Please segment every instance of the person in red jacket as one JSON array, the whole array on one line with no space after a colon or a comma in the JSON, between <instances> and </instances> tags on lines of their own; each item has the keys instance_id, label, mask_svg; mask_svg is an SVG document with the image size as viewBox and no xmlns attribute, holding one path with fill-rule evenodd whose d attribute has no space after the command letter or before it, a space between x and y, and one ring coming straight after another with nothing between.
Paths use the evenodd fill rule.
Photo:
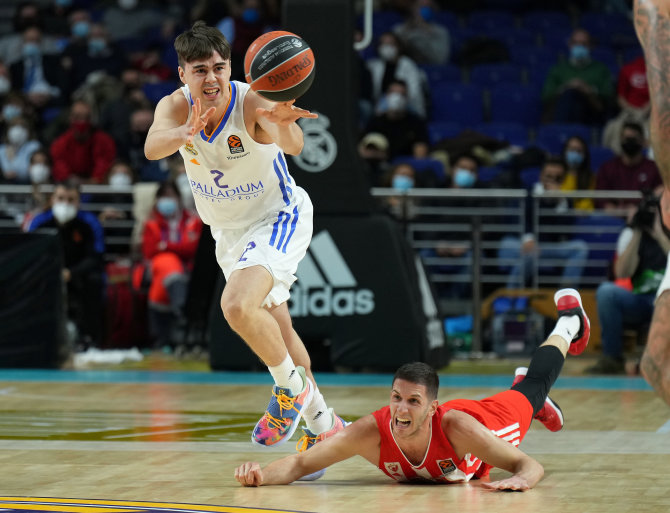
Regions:
<instances>
[{"instance_id":1,"label":"person in red jacket","mask_svg":"<svg viewBox=\"0 0 670 513\"><path fill-rule=\"evenodd\" d=\"M537 484L544 474L543 466L518 448L533 419L537 419L552 431L559 431L565 425L562 411L547 394L560 373L567 354L579 355L589 343L590 327L579 293L572 288L556 291L554 299L558 312L558 322L548 338L534 353L528 368L517 368L511 389L481 400L454 399L438 404L439 377L433 368L422 362L407 363L400 367L393 378L389 405L359 419L338 432L302 452L272 462L262 468L257 462L247 462L236 468L234 475L237 481L244 486L287 484L335 463L359 454L395 481L433 482L443 484L467 482L471 479L487 479L482 486L496 490L528 490ZM492 467L498 467L513 474L493 483L487 478ZM301 440L298 445L307 446L306 441Z\"/></svg>"},{"instance_id":2,"label":"person in red jacket","mask_svg":"<svg viewBox=\"0 0 670 513\"><path fill-rule=\"evenodd\" d=\"M55 139L51 145L50 150L53 163L52 172L53 178L56 183L62 182L71 177L78 177L82 183L104 183L109 169L116 158L116 146L112 137L103 131L93 126L91 122L91 106L83 100L78 100L72 103L69 117L70 125L69 129Z\"/></svg>"},{"instance_id":3,"label":"person in red jacket","mask_svg":"<svg viewBox=\"0 0 670 513\"><path fill-rule=\"evenodd\" d=\"M172 327L176 321L183 322L183 307L186 300L189 273L192 269L203 223L196 214L184 208L178 188L172 180L161 184L156 193L156 201L152 212L144 226L142 234L142 254L145 260L144 282L149 284L148 294L150 331L159 346L169 345Z\"/></svg>"}]
</instances>

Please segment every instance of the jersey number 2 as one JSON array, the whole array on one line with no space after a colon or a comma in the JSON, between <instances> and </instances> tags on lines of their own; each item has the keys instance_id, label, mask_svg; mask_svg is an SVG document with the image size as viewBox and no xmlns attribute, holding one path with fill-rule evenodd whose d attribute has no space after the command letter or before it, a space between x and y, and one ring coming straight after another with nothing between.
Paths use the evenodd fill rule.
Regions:
<instances>
[{"instance_id":1,"label":"jersey number 2","mask_svg":"<svg viewBox=\"0 0 670 513\"><path fill-rule=\"evenodd\" d=\"M224 173L218 170L211 170L210 173L214 175L214 181L217 187L222 188L228 188L228 185L223 185L219 182L223 177Z\"/></svg>"}]
</instances>

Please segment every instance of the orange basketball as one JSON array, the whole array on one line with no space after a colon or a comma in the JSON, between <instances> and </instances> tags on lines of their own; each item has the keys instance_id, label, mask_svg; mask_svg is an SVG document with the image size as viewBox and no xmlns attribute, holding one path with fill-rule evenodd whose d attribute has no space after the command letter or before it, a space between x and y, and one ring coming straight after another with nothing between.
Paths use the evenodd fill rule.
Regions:
<instances>
[{"instance_id":1,"label":"orange basketball","mask_svg":"<svg viewBox=\"0 0 670 513\"><path fill-rule=\"evenodd\" d=\"M281 102L296 99L307 91L313 82L315 71L315 63L313 51L305 41L295 34L284 31L274 31L259 36L249 47L245 55L244 66L246 80L254 91L272 101Z\"/></svg>"}]
</instances>

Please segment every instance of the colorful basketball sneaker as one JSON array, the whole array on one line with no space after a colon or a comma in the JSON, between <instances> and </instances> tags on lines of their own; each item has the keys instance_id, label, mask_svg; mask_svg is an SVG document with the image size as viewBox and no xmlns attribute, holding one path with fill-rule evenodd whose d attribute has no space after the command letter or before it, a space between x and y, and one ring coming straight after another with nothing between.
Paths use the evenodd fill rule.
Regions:
<instances>
[{"instance_id":1,"label":"colorful basketball sneaker","mask_svg":"<svg viewBox=\"0 0 670 513\"><path fill-rule=\"evenodd\" d=\"M580 319L580 330L573 339L568 350L569 354L576 355L581 354L588 344L590 333L590 323L583 308L579 291L569 288L559 290L555 293L554 300L557 307L559 317L577 315Z\"/></svg>"},{"instance_id":2,"label":"colorful basketball sneaker","mask_svg":"<svg viewBox=\"0 0 670 513\"><path fill-rule=\"evenodd\" d=\"M533 417L538 420L548 429L553 432L559 431L563 428L564 422L562 411L558 404L548 396L546 397L544 407ZM528 369L525 367L520 367L515 370L515 377L512 386L513 386L521 382L525 377Z\"/></svg>"},{"instance_id":3,"label":"colorful basketball sneaker","mask_svg":"<svg viewBox=\"0 0 670 513\"><path fill-rule=\"evenodd\" d=\"M303 390L298 394L293 396L290 389L274 385L272 392L272 396L266 411L254 428L251 439L253 443L266 447L273 446L278 446L290 439L297 429L304 407L311 401L314 387L311 381L305 374L305 369L301 366L297 366L296 369L302 377L304 385Z\"/></svg>"},{"instance_id":4,"label":"colorful basketball sneaker","mask_svg":"<svg viewBox=\"0 0 670 513\"><path fill-rule=\"evenodd\" d=\"M306 428L303 428L304 436L300 438L296 446L296 450L299 452L303 452L309 449L317 443L327 438L344 429L344 428L351 423L345 421L340 417L334 414L333 409L329 407L328 412L334 419L334 423L333 428L323 433L316 435ZM322 469L318 471L299 478L302 481L313 481L322 477L325 473L326 469Z\"/></svg>"}]
</instances>

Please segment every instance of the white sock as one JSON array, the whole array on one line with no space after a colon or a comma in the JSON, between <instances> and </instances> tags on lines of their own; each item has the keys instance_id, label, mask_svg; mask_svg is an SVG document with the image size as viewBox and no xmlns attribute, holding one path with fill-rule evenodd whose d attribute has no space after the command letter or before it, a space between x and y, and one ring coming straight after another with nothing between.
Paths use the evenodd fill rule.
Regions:
<instances>
[{"instance_id":1,"label":"white sock","mask_svg":"<svg viewBox=\"0 0 670 513\"><path fill-rule=\"evenodd\" d=\"M320 434L331 429L334 425L334 415L333 410L328 408L323 397L318 388L315 386L313 397L311 401L305 409L304 415L303 417L308 429L315 434Z\"/></svg>"},{"instance_id":2,"label":"white sock","mask_svg":"<svg viewBox=\"0 0 670 513\"><path fill-rule=\"evenodd\" d=\"M666 290L670 289L670 255L669 253L666 266L666 270L662 280L657 290L656 297L657 298Z\"/></svg>"},{"instance_id":3,"label":"white sock","mask_svg":"<svg viewBox=\"0 0 670 513\"><path fill-rule=\"evenodd\" d=\"M287 353L286 357L278 366L268 366L268 369L272 376L277 386L285 388L290 388L292 396L302 392L304 385L301 375L297 371L291 356Z\"/></svg>"},{"instance_id":4,"label":"white sock","mask_svg":"<svg viewBox=\"0 0 670 513\"><path fill-rule=\"evenodd\" d=\"M569 345L578 333L581 325L579 316L575 315L570 316L563 316L559 318L555 327L549 336L557 335L564 339Z\"/></svg>"}]
</instances>

